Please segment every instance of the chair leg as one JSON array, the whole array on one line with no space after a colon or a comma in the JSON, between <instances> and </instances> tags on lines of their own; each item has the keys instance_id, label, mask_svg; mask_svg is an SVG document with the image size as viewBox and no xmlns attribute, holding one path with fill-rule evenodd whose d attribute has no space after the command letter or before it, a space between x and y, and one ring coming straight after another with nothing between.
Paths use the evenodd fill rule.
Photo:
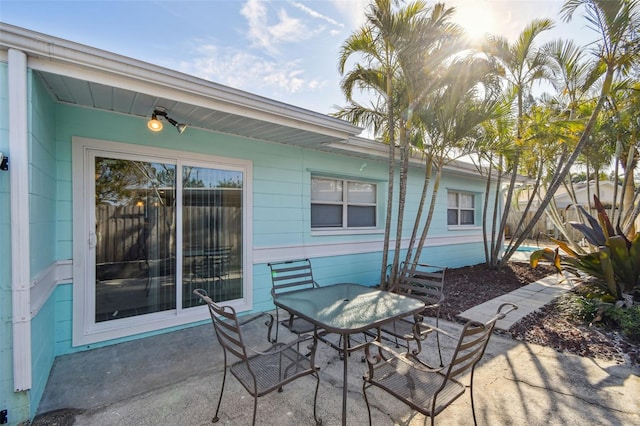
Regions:
<instances>
[{"instance_id":1,"label":"chair leg","mask_svg":"<svg viewBox=\"0 0 640 426\"><path fill-rule=\"evenodd\" d=\"M280 309L276 308L276 312L275 329L275 337L271 340L269 340L271 344L272 343L277 343L278 339L279 325L280 325L279 316L279 310Z\"/></svg>"},{"instance_id":2,"label":"chair leg","mask_svg":"<svg viewBox=\"0 0 640 426\"><path fill-rule=\"evenodd\" d=\"M474 425L477 425L477 421L475 411L474 403L473 390L473 386L474 368L472 368L470 379L470 394L472 411L474 423Z\"/></svg>"},{"instance_id":3,"label":"chair leg","mask_svg":"<svg viewBox=\"0 0 640 426\"><path fill-rule=\"evenodd\" d=\"M371 412L369 403L366 392L367 387L367 383L365 380L363 383L363 397L365 401L367 408L368 416L368 420L369 426L373 425L372 424Z\"/></svg>"},{"instance_id":4,"label":"chair leg","mask_svg":"<svg viewBox=\"0 0 640 426\"><path fill-rule=\"evenodd\" d=\"M316 369L316 373L314 375L316 379L316 384L314 396L314 403L313 410L314 420L316 421L316 425L322 425L322 419L317 418L317 399L319 387L320 379L318 373Z\"/></svg>"},{"instance_id":5,"label":"chair leg","mask_svg":"<svg viewBox=\"0 0 640 426\"><path fill-rule=\"evenodd\" d=\"M224 359L225 364L225 368L224 368L222 384L215 414L212 420L212 423L215 423L219 421L219 417L218 417L220 406L221 408L221 402L223 397L224 389L226 381L227 370L226 363L226 351L225 354L225 361Z\"/></svg>"},{"instance_id":6,"label":"chair leg","mask_svg":"<svg viewBox=\"0 0 640 426\"><path fill-rule=\"evenodd\" d=\"M439 332L436 330L435 329L436 335L437 345L440 363L440 367L442 367L444 366L443 361L440 343ZM440 318L436 317L436 328L439 328L439 319Z\"/></svg>"},{"instance_id":7,"label":"chair leg","mask_svg":"<svg viewBox=\"0 0 640 426\"><path fill-rule=\"evenodd\" d=\"M257 410L258 396L256 396L258 395L254 396L254 404L253 415L252 426L254 426L256 423Z\"/></svg>"}]
</instances>

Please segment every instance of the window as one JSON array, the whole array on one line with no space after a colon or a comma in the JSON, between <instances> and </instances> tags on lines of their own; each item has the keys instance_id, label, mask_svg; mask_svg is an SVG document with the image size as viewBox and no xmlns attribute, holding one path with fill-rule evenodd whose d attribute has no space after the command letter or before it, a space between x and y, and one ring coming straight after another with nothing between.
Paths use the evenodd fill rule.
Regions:
<instances>
[{"instance_id":1,"label":"window","mask_svg":"<svg viewBox=\"0 0 640 426\"><path fill-rule=\"evenodd\" d=\"M376 217L377 207L377 185L372 183L319 177L311 177L311 228L316 229L328 229L371 228L377 225Z\"/></svg>"},{"instance_id":2,"label":"window","mask_svg":"<svg viewBox=\"0 0 640 426\"><path fill-rule=\"evenodd\" d=\"M448 196L447 224L455 226L458 225L475 225L475 198L474 194L461 192L449 191Z\"/></svg>"},{"instance_id":3,"label":"window","mask_svg":"<svg viewBox=\"0 0 640 426\"><path fill-rule=\"evenodd\" d=\"M74 262L84 266L74 271L74 345L91 343L188 323L202 319L205 310L192 293L195 288L204 288L214 300L231 304L240 310L251 308L251 290L248 273L251 263L247 261L245 247L251 247L247 211L249 204L250 162L200 155L79 138L74 138L74 157L82 167L74 168L75 200L82 200L74 204Z\"/></svg>"}]
</instances>

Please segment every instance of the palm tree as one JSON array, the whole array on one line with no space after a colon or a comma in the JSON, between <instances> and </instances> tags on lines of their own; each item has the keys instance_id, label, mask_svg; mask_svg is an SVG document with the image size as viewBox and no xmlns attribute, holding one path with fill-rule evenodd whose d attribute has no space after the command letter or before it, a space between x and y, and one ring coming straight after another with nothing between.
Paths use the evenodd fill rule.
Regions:
<instances>
[{"instance_id":1,"label":"palm tree","mask_svg":"<svg viewBox=\"0 0 640 426\"><path fill-rule=\"evenodd\" d=\"M397 3L390 0L374 0L366 15L368 21L344 42L339 56L339 71L344 75L341 85L349 104L334 115L352 122L372 127L376 135L389 144L389 175L386 220L380 283L384 283L388 254L393 210L396 151L398 145L400 150L400 175L394 256L390 277L394 279L398 266L402 238L408 167L411 139L415 135L413 127L413 111L420 106L436 85L435 72L440 64L451 56L451 49L444 46L453 26L447 22L453 11L439 4L428 10L424 1L417 1L395 10L393 6ZM353 93L355 88L366 89L374 93L374 101L367 108L354 100ZM346 62L356 54L362 59L345 75ZM428 63L431 72L425 72Z\"/></svg>"},{"instance_id":2,"label":"palm tree","mask_svg":"<svg viewBox=\"0 0 640 426\"><path fill-rule=\"evenodd\" d=\"M640 52L637 40L637 32L640 27L640 12L637 0L566 0L562 8L562 12L565 20L569 21L579 8L584 8L586 19L590 28L598 33L600 37L593 47L592 52L595 56L597 65L594 69L594 75L601 75L601 89L596 103L577 144L571 153L554 174L550 182L549 187L531 221L525 228L515 244L520 244L531 231L578 158L582 150L587 144L600 112L607 98L610 94L616 77L623 76L638 63Z\"/></svg>"},{"instance_id":3,"label":"palm tree","mask_svg":"<svg viewBox=\"0 0 640 426\"><path fill-rule=\"evenodd\" d=\"M442 173L445 166L454 160L475 150L475 145L471 142L476 139L482 123L496 117L500 93L497 70L487 57L472 56L455 60L448 66L439 81L440 89L430 95L423 107L415 111L416 116L425 135L418 147L427 160L424 186L409 248L406 255L406 262L413 265L418 264L434 212ZM421 217L432 169L436 170L428 213L423 224ZM415 242L417 233L422 228L419 241ZM415 254L412 252L415 243Z\"/></svg>"},{"instance_id":4,"label":"palm tree","mask_svg":"<svg viewBox=\"0 0 640 426\"><path fill-rule=\"evenodd\" d=\"M557 93L554 97L543 95L541 104L533 106L527 116L529 140L534 144L530 148L529 153L534 152L536 160L532 168L526 165L522 169L525 174L537 176L529 202L522 213L520 221L513 231L518 236L525 223L525 219L531 211L533 199L541 199L539 189L546 189L547 184L558 168L555 164L561 164L574 147L583 128L581 119L584 106L590 100L588 94L593 83L589 78L592 73L591 65L585 58L584 50L572 41L559 39L543 45L540 50L546 58L546 63L552 74L551 82ZM551 202L545 212L559 230L570 242L569 233L554 202ZM575 193L571 179L565 179L564 184L570 197L575 201ZM507 249L503 257L502 264L513 254L518 247L512 243ZM579 251L580 247L574 246L575 251ZM537 145L538 149L532 149Z\"/></svg>"},{"instance_id":5,"label":"palm tree","mask_svg":"<svg viewBox=\"0 0 640 426\"><path fill-rule=\"evenodd\" d=\"M387 0L374 0L366 14L367 21L344 41L340 51L338 65L339 72L344 76L340 85L349 105L333 115L372 128L377 136L386 135L389 146L389 156L388 191L383 254L380 283L385 283L385 270L387 264L393 206L395 167L396 106L394 102L395 85L401 76L397 60L395 43L397 39L396 34L400 24L392 7L394 2ZM370 90L374 93L375 101L369 108L358 103L353 96L355 88ZM355 55L359 55L363 63L357 62L351 70L345 74L345 68L348 60Z\"/></svg>"},{"instance_id":6,"label":"palm tree","mask_svg":"<svg viewBox=\"0 0 640 426\"><path fill-rule=\"evenodd\" d=\"M535 20L526 26L516 41L511 44L504 37L492 36L488 37L485 49L501 63L505 70L507 98L513 98L515 102L515 136L514 147L510 150L511 155L505 159L509 164L508 168L511 175L503 211L496 235L503 235L516 186L516 179L518 174L523 146L525 99L529 98L533 84L539 80L550 78L550 71L546 57L540 50L535 47L535 39L543 32L553 28L553 23L550 19ZM490 247L488 263L491 268L499 265L498 258L503 244L500 238L493 238L494 244Z\"/></svg>"}]
</instances>

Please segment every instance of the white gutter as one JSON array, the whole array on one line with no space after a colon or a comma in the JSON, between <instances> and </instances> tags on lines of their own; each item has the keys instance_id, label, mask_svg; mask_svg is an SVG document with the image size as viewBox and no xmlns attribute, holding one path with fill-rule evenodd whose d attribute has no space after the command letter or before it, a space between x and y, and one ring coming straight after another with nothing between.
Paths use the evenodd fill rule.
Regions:
<instances>
[{"instance_id":1,"label":"white gutter","mask_svg":"<svg viewBox=\"0 0 640 426\"><path fill-rule=\"evenodd\" d=\"M362 129L347 122L330 116L290 105L182 73L99 49L0 22L0 47L18 49L29 55L30 67L34 69L66 75L63 71L79 67L87 71L93 71L95 75L108 75L117 80L129 79L152 84L191 94L214 102L218 110L236 114L241 111L244 116L261 120L278 123L287 123L291 127L304 129L343 138L360 133Z\"/></svg>"},{"instance_id":2,"label":"white gutter","mask_svg":"<svg viewBox=\"0 0 640 426\"><path fill-rule=\"evenodd\" d=\"M32 380L31 357L30 273L30 257L29 228L30 224L29 197L28 131L27 86L27 57L25 53L9 48L8 55L8 89L9 125L9 150L11 238L11 273L12 295L13 359L14 390L18 392L30 389Z\"/></svg>"},{"instance_id":3,"label":"white gutter","mask_svg":"<svg viewBox=\"0 0 640 426\"><path fill-rule=\"evenodd\" d=\"M323 144L321 150L335 152L339 152L346 155L350 155L362 158L369 158L381 161L387 161L389 148L388 145L375 140L355 136L350 138L345 142L332 142ZM443 170L449 174L476 177L476 178L481 176L476 166L471 162L460 160L452 160L445 165ZM413 152L409 160L409 163L412 167L425 168L425 162L423 158ZM399 161L399 151L396 149L396 160ZM518 182L524 181L526 177L519 177ZM483 171L486 174L489 170L485 167ZM491 173L496 176L495 170Z\"/></svg>"}]
</instances>

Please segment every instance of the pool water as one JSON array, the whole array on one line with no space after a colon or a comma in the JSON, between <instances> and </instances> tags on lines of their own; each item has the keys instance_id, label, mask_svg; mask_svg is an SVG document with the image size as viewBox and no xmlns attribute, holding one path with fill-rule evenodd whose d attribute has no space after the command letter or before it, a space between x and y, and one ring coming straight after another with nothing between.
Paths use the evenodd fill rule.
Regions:
<instances>
[{"instance_id":1,"label":"pool water","mask_svg":"<svg viewBox=\"0 0 640 426\"><path fill-rule=\"evenodd\" d=\"M538 250L542 249L542 247L526 246L519 246L516 250L516 252L531 253ZM503 250L506 250L507 248L506 244L503 248Z\"/></svg>"}]
</instances>

